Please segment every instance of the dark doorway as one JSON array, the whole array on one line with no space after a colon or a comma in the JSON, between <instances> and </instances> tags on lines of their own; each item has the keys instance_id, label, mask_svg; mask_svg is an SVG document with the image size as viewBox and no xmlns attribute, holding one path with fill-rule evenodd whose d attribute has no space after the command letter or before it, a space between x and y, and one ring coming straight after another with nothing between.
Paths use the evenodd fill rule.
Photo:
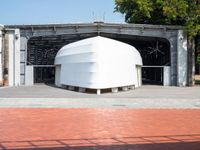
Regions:
<instances>
[{"instance_id":1,"label":"dark doorway","mask_svg":"<svg viewBox=\"0 0 200 150\"><path fill-rule=\"evenodd\" d=\"M150 84L159 85L163 85L163 67L154 67L156 66L152 67L154 66L150 67L150 66L148 67L143 67L142 70L142 84Z\"/></svg>"},{"instance_id":2,"label":"dark doorway","mask_svg":"<svg viewBox=\"0 0 200 150\"><path fill-rule=\"evenodd\" d=\"M140 53L142 57L144 67L145 66L170 66L170 44L168 40L162 38L150 37L136 36L130 35L116 34L106 33L100 32L102 33L93 32L95 33L69 34L58 35L46 36L32 37L28 42L27 61L27 65L41 66L45 67L34 67L34 82L37 83L45 82L54 80L55 69L50 67L46 67L50 65L54 65L54 60L56 55L60 48L67 44L81 40L87 38L93 37L98 35L101 36L106 37L120 41L131 45L135 47ZM142 74L144 79L143 83L148 84L162 84L163 81L161 80L163 73L161 68L144 68Z\"/></svg>"},{"instance_id":3,"label":"dark doorway","mask_svg":"<svg viewBox=\"0 0 200 150\"><path fill-rule=\"evenodd\" d=\"M54 83L55 73L55 68L53 67L34 67L34 83Z\"/></svg>"}]
</instances>

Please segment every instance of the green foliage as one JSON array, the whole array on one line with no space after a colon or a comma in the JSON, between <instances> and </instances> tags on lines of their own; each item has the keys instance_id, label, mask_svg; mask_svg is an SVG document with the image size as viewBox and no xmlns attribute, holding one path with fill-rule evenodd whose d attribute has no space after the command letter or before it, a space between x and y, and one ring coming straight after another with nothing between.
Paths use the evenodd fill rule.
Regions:
<instances>
[{"instance_id":1,"label":"green foliage","mask_svg":"<svg viewBox=\"0 0 200 150\"><path fill-rule=\"evenodd\" d=\"M171 1L165 0L167 1L163 1L162 8L163 6L162 10L163 8L163 13L169 21L176 21L178 19L182 19L183 21L185 17L186 19L187 15L187 11L188 7L189 7L187 2L183 0L169 0Z\"/></svg>"},{"instance_id":2,"label":"green foliage","mask_svg":"<svg viewBox=\"0 0 200 150\"><path fill-rule=\"evenodd\" d=\"M150 19L151 17L151 13L153 10L153 3L149 0L116 0L116 5L115 10L121 12L122 14L126 14L125 18L126 22L132 22L139 23L143 22L144 19Z\"/></svg>"},{"instance_id":3,"label":"green foliage","mask_svg":"<svg viewBox=\"0 0 200 150\"><path fill-rule=\"evenodd\" d=\"M186 31L188 31L188 35L192 38L200 34L200 0L115 0L115 4L116 6L114 11L119 12L125 15L125 21L129 23L134 23L153 24L174 25L178 25L185 26Z\"/></svg>"}]
</instances>

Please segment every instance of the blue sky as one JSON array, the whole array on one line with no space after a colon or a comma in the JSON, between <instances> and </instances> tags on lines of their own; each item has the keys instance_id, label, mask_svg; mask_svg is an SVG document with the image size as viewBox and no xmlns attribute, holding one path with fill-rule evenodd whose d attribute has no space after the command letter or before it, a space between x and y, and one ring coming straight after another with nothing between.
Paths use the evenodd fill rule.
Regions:
<instances>
[{"instance_id":1,"label":"blue sky","mask_svg":"<svg viewBox=\"0 0 200 150\"><path fill-rule=\"evenodd\" d=\"M0 23L5 25L10 24L33 24L56 23L88 23L96 21L102 21L110 23L124 23L124 16L118 13L114 13L114 0L0 0L1 4L0 13Z\"/></svg>"}]
</instances>

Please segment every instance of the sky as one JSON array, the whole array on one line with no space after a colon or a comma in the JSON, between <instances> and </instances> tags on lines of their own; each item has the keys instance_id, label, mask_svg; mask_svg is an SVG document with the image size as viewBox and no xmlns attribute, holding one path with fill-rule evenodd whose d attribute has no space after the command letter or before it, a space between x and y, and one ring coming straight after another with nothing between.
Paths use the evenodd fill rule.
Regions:
<instances>
[{"instance_id":1,"label":"sky","mask_svg":"<svg viewBox=\"0 0 200 150\"><path fill-rule=\"evenodd\" d=\"M114 6L115 8L114 0L0 0L0 24L6 25L17 24L36 24L59 23L90 23L96 21L103 21L107 23L124 23L124 18L122 14L118 13L114 13Z\"/></svg>"}]
</instances>

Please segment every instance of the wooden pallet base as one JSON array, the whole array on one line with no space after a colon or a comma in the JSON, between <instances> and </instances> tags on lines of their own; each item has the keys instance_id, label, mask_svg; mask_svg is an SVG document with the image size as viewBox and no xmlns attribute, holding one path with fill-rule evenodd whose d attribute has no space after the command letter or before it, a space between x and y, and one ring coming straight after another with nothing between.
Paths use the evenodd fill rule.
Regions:
<instances>
[{"instance_id":1,"label":"wooden pallet base","mask_svg":"<svg viewBox=\"0 0 200 150\"><path fill-rule=\"evenodd\" d=\"M75 91L83 93L93 93L99 95L103 93L116 93L120 91L127 91L135 89L135 85L125 86L121 87L117 87L104 89L92 89L80 87L70 86L66 85L62 85L62 88L67 89L73 91Z\"/></svg>"}]
</instances>

